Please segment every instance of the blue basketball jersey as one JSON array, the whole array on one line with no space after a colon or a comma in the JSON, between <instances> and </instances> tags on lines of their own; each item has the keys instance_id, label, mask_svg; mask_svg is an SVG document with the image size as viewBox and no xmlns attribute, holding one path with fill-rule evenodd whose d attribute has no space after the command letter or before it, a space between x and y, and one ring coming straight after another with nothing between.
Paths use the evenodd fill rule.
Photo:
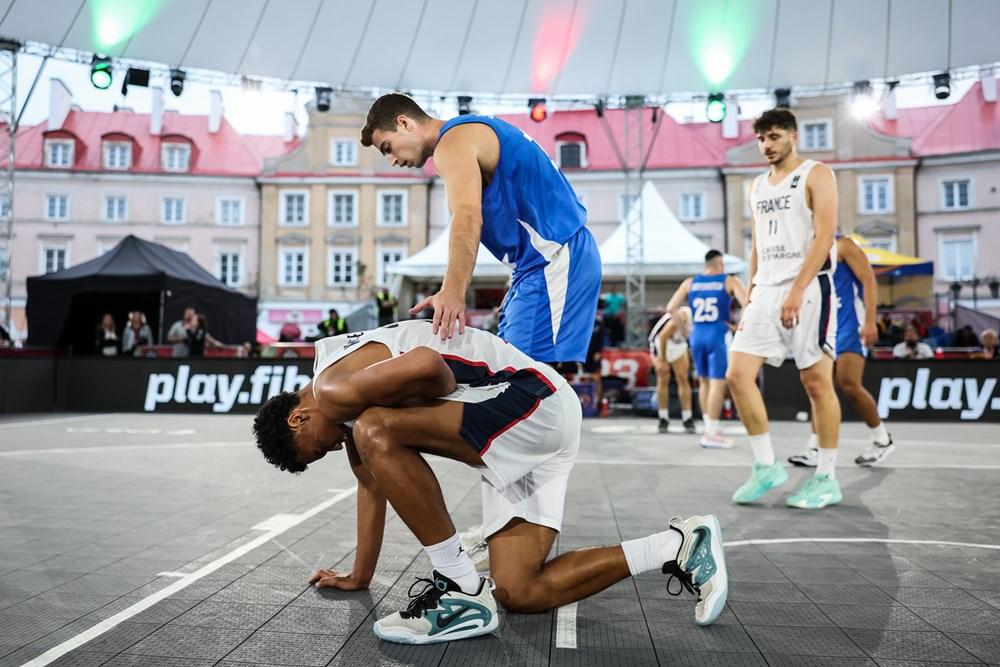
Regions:
<instances>
[{"instance_id":1,"label":"blue basketball jersey","mask_svg":"<svg viewBox=\"0 0 1000 667\"><path fill-rule=\"evenodd\" d=\"M726 287L726 278L725 274L713 275L702 275L693 276L688 298L688 303L692 312L692 345L695 341L704 342L716 342L724 344L726 334L729 330L727 325L731 310L731 297Z\"/></svg>"},{"instance_id":2,"label":"blue basketball jersey","mask_svg":"<svg viewBox=\"0 0 1000 667\"><path fill-rule=\"evenodd\" d=\"M838 351L855 351L847 348L860 347L859 330L864 316L863 295L863 286L846 262L837 262L833 277L835 291L837 298L837 321ZM855 346L854 342L855 338L858 342Z\"/></svg>"},{"instance_id":3,"label":"blue basketball jersey","mask_svg":"<svg viewBox=\"0 0 1000 667\"><path fill-rule=\"evenodd\" d=\"M499 260L513 268L515 281L523 272L544 267L557 249L568 242L586 223L586 211L567 179L538 144L520 129L504 121L489 116L463 115L445 122L438 139L453 127L468 123L479 123L489 126L496 134L500 143L500 154L495 173L482 195L483 223L480 242Z\"/></svg>"}]
</instances>

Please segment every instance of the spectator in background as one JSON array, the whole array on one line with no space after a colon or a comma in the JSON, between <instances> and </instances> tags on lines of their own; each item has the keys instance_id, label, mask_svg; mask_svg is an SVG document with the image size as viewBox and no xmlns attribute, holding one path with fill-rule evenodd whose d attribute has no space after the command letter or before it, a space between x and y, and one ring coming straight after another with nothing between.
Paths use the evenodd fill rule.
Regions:
<instances>
[{"instance_id":1,"label":"spectator in background","mask_svg":"<svg viewBox=\"0 0 1000 667\"><path fill-rule=\"evenodd\" d=\"M378 326L384 326L396 321L396 310L398 305L398 301L394 295L386 288L378 288L375 294L375 298L378 312Z\"/></svg>"},{"instance_id":2,"label":"spectator in background","mask_svg":"<svg viewBox=\"0 0 1000 667\"><path fill-rule=\"evenodd\" d=\"M189 354L191 356L199 357L204 355L206 347L220 347L221 343L212 337L207 330L207 320L204 315L196 314L193 325L187 329Z\"/></svg>"},{"instance_id":3,"label":"spectator in background","mask_svg":"<svg viewBox=\"0 0 1000 667\"><path fill-rule=\"evenodd\" d=\"M295 342L299 342L302 335L301 330L297 324L289 321L282 326L279 332L278 342L282 343Z\"/></svg>"},{"instance_id":4,"label":"spectator in background","mask_svg":"<svg viewBox=\"0 0 1000 667\"><path fill-rule=\"evenodd\" d=\"M624 323L623 319L626 302L625 296L619 292L613 287L608 293L603 296L603 303L604 323L608 338L609 346L616 347L621 345L625 338Z\"/></svg>"},{"instance_id":5,"label":"spectator in background","mask_svg":"<svg viewBox=\"0 0 1000 667\"><path fill-rule=\"evenodd\" d=\"M345 319L341 317L336 309L330 309L328 312L329 317L321 322L317 326L317 339L322 338L346 334L349 330Z\"/></svg>"},{"instance_id":6,"label":"spectator in background","mask_svg":"<svg viewBox=\"0 0 1000 667\"><path fill-rule=\"evenodd\" d=\"M904 332L903 341L896 345L893 349L893 357L903 359L928 359L933 358L933 350L925 343L921 342L917 329L912 325L908 325Z\"/></svg>"},{"instance_id":7,"label":"spectator in background","mask_svg":"<svg viewBox=\"0 0 1000 667\"><path fill-rule=\"evenodd\" d=\"M980 346L980 342L971 325L967 324L956 330L952 338L950 346L955 347L975 348Z\"/></svg>"},{"instance_id":8,"label":"spectator in background","mask_svg":"<svg viewBox=\"0 0 1000 667\"><path fill-rule=\"evenodd\" d=\"M147 323L145 315L140 311L133 311L129 313L129 321L122 335L122 354L137 354L139 346L147 345L151 344L153 339L151 329Z\"/></svg>"},{"instance_id":9,"label":"spectator in background","mask_svg":"<svg viewBox=\"0 0 1000 667\"><path fill-rule=\"evenodd\" d=\"M927 334L926 328L923 322L917 317L913 317L910 321L909 325L914 327L917 331L918 335L921 339L925 338Z\"/></svg>"},{"instance_id":10,"label":"spectator in background","mask_svg":"<svg viewBox=\"0 0 1000 667\"><path fill-rule=\"evenodd\" d=\"M982 351L973 353L970 357L974 359L992 360L996 360L1000 359L1000 350L998 350L998 342L1000 342L997 331L993 329L986 329L981 333Z\"/></svg>"},{"instance_id":11,"label":"spectator in background","mask_svg":"<svg viewBox=\"0 0 1000 667\"><path fill-rule=\"evenodd\" d=\"M173 344L173 357L183 357L188 356L189 352L188 343L188 330L196 325L196 310L192 307L187 307L184 311L182 319L173 323L168 331L167 337L167 341Z\"/></svg>"},{"instance_id":12,"label":"spectator in background","mask_svg":"<svg viewBox=\"0 0 1000 667\"><path fill-rule=\"evenodd\" d=\"M99 354L105 356L117 356L121 350L121 343L113 317L110 313L106 313L103 317L101 323L98 327L95 339L95 351Z\"/></svg>"},{"instance_id":13,"label":"spectator in background","mask_svg":"<svg viewBox=\"0 0 1000 667\"><path fill-rule=\"evenodd\" d=\"M0 348L13 347L13 342L8 332L4 326L0 323Z\"/></svg>"}]
</instances>

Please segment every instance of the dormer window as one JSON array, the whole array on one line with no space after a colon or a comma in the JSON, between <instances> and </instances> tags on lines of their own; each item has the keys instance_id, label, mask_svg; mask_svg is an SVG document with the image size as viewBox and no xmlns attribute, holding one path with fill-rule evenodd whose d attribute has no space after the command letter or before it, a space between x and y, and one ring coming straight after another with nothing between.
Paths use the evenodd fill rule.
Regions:
<instances>
[{"instance_id":1,"label":"dormer window","mask_svg":"<svg viewBox=\"0 0 1000 667\"><path fill-rule=\"evenodd\" d=\"M67 168L72 166L74 159L74 140L51 139L45 141L46 166L52 168Z\"/></svg>"},{"instance_id":2,"label":"dormer window","mask_svg":"<svg viewBox=\"0 0 1000 667\"><path fill-rule=\"evenodd\" d=\"M190 145L181 143L165 143L162 148L161 160L163 171L184 172L189 171L190 157Z\"/></svg>"},{"instance_id":3,"label":"dormer window","mask_svg":"<svg viewBox=\"0 0 1000 667\"><path fill-rule=\"evenodd\" d=\"M355 166L357 163L357 142L353 140L332 139L330 145L330 163L334 166Z\"/></svg>"},{"instance_id":4,"label":"dormer window","mask_svg":"<svg viewBox=\"0 0 1000 667\"><path fill-rule=\"evenodd\" d=\"M103 155L104 163L104 168L111 170L126 170L130 168L131 164L131 145L129 142L115 141L105 141Z\"/></svg>"},{"instance_id":5,"label":"dormer window","mask_svg":"<svg viewBox=\"0 0 1000 667\"><path fill-rule=\"evenodd\" d=\"M555 148L557 165L561 168L566 169L587 168L586 141L583 135L576 133L566 133L556 137Z\"/></svg>"}]
</instances>

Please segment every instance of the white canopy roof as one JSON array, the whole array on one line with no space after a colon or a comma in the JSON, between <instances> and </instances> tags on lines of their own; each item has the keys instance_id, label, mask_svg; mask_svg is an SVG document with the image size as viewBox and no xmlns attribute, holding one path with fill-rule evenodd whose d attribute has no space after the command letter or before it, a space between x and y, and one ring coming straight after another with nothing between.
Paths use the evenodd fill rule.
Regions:
<instances>
[{"instance_id":1,"label":"white canopy roof","mask_svg":"<svg viewBox=\"0 0 1000 667\"><path fill-rule=\"evenodd\" d=\"M908 0L890 5L891 0L619 0L419 0L414 2L333 0L0 0L0 36L180 67L287 80L319 82L349 89L377 88L512 95L650 95L829 84L1000 62L1000 3L995 0Z\"/></svg>"},{"instance_id":2,"label":"white canopy roof","mask_svg":"<svg viewBox=\"0 0 1000 667\"><path fill-rule=\"evenodd\" d=\"M387 267L385 272L415 280L426 279L430 282L434 279L440 280L444 277L449 255L450 224L427 246L415 254ZM473 276L474 279L506 279L512 270L495 258L484 246L480 244Z\"/></svg>"},{"instance_id":3,"label":"white canopy roof","mask_svg":"<svg viewBox=\"0 0 1000 667\"><path fill-rule=\"evenodd\" d=\"M710 248L691 233L676 217L652 183L646 182L641 193L643 232L643 273L648 277L680 279L701 272L704 266L704 257ZM599 247L604 277L623 277L626 273L626 224L622 223ZM738 273L745 270L746 264L741 258L726 254L724 258L726 273ZM632 204L628 214L630 220L636 220L640 213L638 200Z\"/></svg>"}]
</instances>

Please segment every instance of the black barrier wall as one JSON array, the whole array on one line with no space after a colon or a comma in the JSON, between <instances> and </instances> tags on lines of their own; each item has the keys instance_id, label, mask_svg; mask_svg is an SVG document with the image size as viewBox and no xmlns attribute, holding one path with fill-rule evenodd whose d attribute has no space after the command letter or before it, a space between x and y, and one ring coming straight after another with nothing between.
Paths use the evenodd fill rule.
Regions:
<instances>
[{"instance_id":1,"label":"black barrier wall","mask_svg":"<svg viewBox=\"0 0 1000 667\"><path fill-rule=\"evenodd\" d=\"M56 409L56 396L57 358L32 358L0 357L0 414L51 411Z\"/></svg>"},{"instance_id":2,"label":"black barrier wall","mask_svg":"<svg viewBox=\"0 0 1000 667\"><path fill-rule=\"evenodd\" d=\"M969 421L1000 422L1000 392L997 388L1000 363L971 360L933 360L929 361L881 360L866 364L863 383L875 398L882 418L887 420L956 422ZM786 361L780 368L764 366L764 396L769 418L779 420L793 420L799 412L810 412L809 402L799 380L799 372L792 361ZM844 420L857 420L857 416L847 400L842 400Z\"/></svg>"}]
</instances>

